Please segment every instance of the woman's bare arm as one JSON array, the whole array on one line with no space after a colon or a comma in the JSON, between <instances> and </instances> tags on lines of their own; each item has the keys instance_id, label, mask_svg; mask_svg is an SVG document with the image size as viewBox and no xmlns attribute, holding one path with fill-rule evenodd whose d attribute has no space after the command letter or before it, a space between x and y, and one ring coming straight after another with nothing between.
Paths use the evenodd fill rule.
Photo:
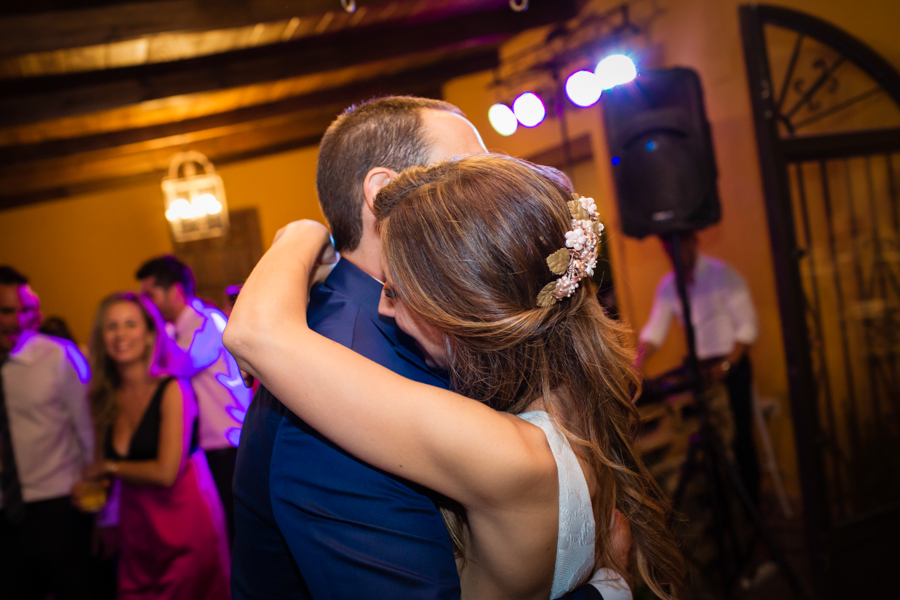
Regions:
<instances>
[{"instance_id":1,"label":"woman's bare arm","mask_svg":"<svg viewBox=\"0 0 900 600\"><path fill-rule=\"evenodd\" d=\"M287 227L254 270L240 294L224 335L225 345L234 354L242 368L259 378L286 406L341 447L374 466L416 482L462 502L463 506L497 508L498 503L530 502L547 481L556 481L556 465L543 434L537 427L453 393L408 380L309 330L306 324L307 283L319 255L328 242L327 229L313 222L297 222ZM555 486L549 486L555 498Z\"/></svg>"}]
</instances>

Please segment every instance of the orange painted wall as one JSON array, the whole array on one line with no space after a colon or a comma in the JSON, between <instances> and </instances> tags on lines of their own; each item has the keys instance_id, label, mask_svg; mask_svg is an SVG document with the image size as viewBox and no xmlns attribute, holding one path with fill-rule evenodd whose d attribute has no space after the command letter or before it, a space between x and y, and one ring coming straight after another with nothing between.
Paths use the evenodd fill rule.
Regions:
<instances>
[{"instance_id":1,"label":"orange painted wall","mask_svg":"<svg viewBox=\"0 0 900 600\"><path fill-rule=\"evenodd\" d=\"M163 211L162 193L158 184L146 184L64 199L0 212L0 264L10 264L25 273L40 296L44 315L61 315L66 319L79 342L86 343L95 308L100 299L113 291L136 288L134 273L143 260L173 250ZM270 244L277 230L287 222L302 218L322 219L315 193L315 164L317 148L312 147L225 166L218 171L223 178L230 209L254 207L258 210L264 246Z\"/></svg>"}]
</instances>

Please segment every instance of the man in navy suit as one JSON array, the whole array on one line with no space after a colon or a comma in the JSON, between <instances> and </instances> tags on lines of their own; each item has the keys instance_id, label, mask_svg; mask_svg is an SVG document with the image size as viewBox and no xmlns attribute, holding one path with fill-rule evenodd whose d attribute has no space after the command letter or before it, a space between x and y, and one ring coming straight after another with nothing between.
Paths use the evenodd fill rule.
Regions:
<instances>
[{"instance_id":1,"label":"man in navy suit","mask_svg":"<svg viewBox=\"0 0 900 600\"><path fill-rule=\"evenodd\" d=\"M245 417L234 478L236 536L233 551L232 590L235 600L280 598L327 600L350 599L455 600L460 597L459 581L449 535L431 493L415 484L377 470L343 452L286 409L262 386ZM311 329L410 379L447 388L447 379L429 370L414 345L394 324L385 321L377 315L382 286L381 248L372 207L376 193L400 171L414 165L426 165L452 156L486 152L479 134L456 107L439 101L405 97L382 98L348 109L329 128L320 145L317 181L319 200L342 258L323 284L313 288L308 313ZM586 586L571 598L601 598L593 587Z\"/></svg>"}]
</instances>

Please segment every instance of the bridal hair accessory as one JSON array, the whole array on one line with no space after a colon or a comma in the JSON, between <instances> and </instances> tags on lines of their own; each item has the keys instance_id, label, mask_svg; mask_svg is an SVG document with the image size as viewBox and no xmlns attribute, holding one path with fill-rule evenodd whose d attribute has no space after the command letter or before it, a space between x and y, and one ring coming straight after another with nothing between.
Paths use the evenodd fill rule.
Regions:
<instances>
[{"instance_id":1,"label":"bridal hair accessory","mask_svg":"<svg viewBox=\"0 0 900 600\"><path fill-rule=\"evenodd\" d=\"M567 203L571 216L571 229L565 234L566 246L551 254L546 260L551 272L562 277L543 287L537 297L537 305L542 308L548 307L570 296L579 286L580 280L585 276L592 276L597 262L599 237L605 227L599 220L594 199L573 194L573 199Z\"/></svg>"}]
</instances>

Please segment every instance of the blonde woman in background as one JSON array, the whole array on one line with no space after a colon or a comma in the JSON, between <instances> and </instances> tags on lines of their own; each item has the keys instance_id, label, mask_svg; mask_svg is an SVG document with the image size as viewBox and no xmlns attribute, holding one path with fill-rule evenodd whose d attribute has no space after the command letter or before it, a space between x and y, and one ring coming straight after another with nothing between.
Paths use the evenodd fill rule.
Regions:
<instances>
[{"instance_id":1,"label":"blonde woman in background","mask_svg":"<svg viewBox=\"0 0 900 600\"><path fill-rule=\"evenodd\" d=\"M151 303L128 291L109 296L100 303L92 329L90 347L93 374L90 387L90 398L98 432L99 460L85 471L87 480L117 478L121 483L119 525L121 538L118 585L119 599L194 599L223 600L229 598L229 559L223 509L203 453L197 451L197 406L188 381L165 375L165 337L161 319Z\"/></svg>"}]
</instances>

